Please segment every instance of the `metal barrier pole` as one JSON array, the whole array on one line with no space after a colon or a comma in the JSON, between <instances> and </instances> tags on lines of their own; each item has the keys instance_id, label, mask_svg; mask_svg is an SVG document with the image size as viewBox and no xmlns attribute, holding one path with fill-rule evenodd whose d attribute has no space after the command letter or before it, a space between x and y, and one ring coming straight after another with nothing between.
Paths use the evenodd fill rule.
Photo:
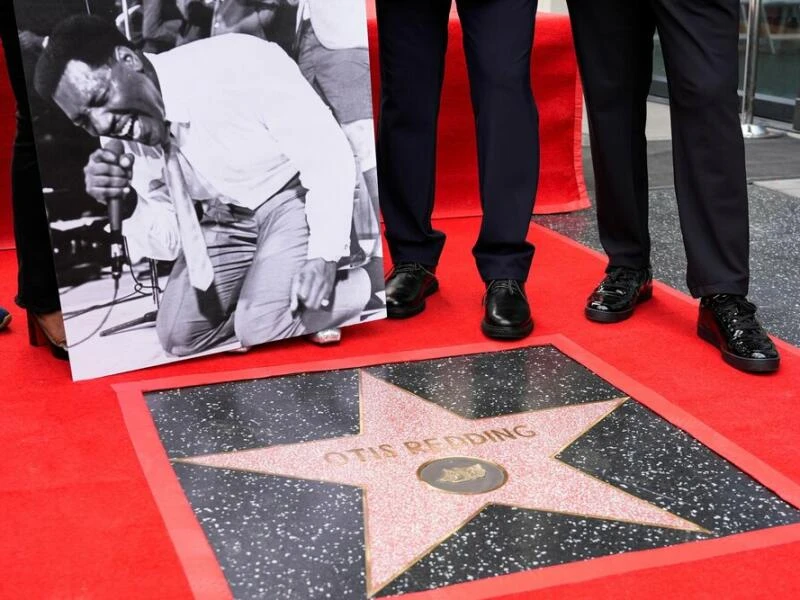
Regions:
<instances>
[{"instance_id":1,"label":"metal barrier pole","mask_svg":"<svg viewBox=\"0 0 800 600\"><path fill-rule=\"evenodd\" d=\"M742 134L746 139L770 137L775 135L762 126L753 123L754 117L754 105L756 90L760 28L761 22L762 0L749 0L749 6L743 79L743 93L741 115L741 122Z\"/></svg>"},{"instance_id":2,"label":"metal barrier pole","mask_svg":"<svg viewBox=\"0 0 800 600\"><path fill-rule=\"evenodd\" d=\"M132 38L130 23L129 6L128 0L121 0L121 6L125 31L125 35L128 40L131 40Z\"/></svg>"},{"instance_id":3,"label":"metal barrier pole","mask_svg":"<svg viewBox=\"0 0 800 600\"><path fill-rule=\"evenodd\" d=\"M793 127L796 131L800 131L800 87L798 90L795 101L795 106L793 122Z\"/></svg>"}]
</instances>

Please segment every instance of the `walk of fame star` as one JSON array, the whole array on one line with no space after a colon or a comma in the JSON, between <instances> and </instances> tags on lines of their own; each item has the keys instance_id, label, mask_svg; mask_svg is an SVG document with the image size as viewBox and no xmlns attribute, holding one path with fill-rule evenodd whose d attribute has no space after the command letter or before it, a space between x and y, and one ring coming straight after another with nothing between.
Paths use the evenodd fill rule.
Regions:
<instances>
[{"instance_id":1,"label":"walk of fame star","mask_svg":"<svg viewBox=\"0 0 800 600\"><path fill-rule=\"evenodd\" d=\"M181 459L177 461L210 467L345 484L362 488L364 504L367 594L373 596L491 504L690 531L703 532L702 528L566 464L554 457L620 406L627 398L479 419L467 419L362 371L359 386L361 425L359 435ZM442 466L431 479L421 475L441 458ZM479 485L486 477L496 477L489 485Z\"/></svg>"}]
</instances>

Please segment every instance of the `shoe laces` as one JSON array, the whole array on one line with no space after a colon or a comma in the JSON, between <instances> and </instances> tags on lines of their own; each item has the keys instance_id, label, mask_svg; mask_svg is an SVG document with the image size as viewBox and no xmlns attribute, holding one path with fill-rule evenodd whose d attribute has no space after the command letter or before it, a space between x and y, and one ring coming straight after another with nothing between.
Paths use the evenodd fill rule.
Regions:
<instances>
[{"instance_id":1,"label":"shoe laces","mask_svg":"<svg viewBox=\"0 0 800 600\"><path fill-rule=\"evenodd\" d=\"M414 273L418 271L422 271L428 274L433 275L431 271L419 263L411 262L402 262L404 263L399 263L393 266L390 275L391 276L398 274L410 273Z\"/></svg>"},{"instance_id":2,"label":"shoe laces","mask_svg":"<svg viewBox=\"0 0 800 600\"><path fill-rule=\"evenodd\" d=\"M710 302L715 313L723 326L730 331L733 339L750 345L754 344L768 346L772 345L763 328L756 317L757 308L743 296L724 294L719 294L712 297Z\"/></svg>"},{"instance_id":3,"label":"shoe laces","mask_svg":"<svg viewBox=\"0 0 800 600\"><path fill-rule=\"evenodd\" d=\"M639 286L641 282L641 271L625 267L619 267L610 271L600 285L598 289L601 293L611 293L620 295L624 295L633 288Z\"/></svg>"},{"instance_id":4,"label":"shoe laces","mask_svg":"<svg viewBox=\"0 0 800 600\"><path fill-rule=\"evenodd\" d=\"M507 290L511 295L518 294L522 296L526 296L520 284L517 280L509 279L501 279L499 280L493 280L489 282L484 297L484 303L490 291L497 290Z\"/></svg>"}]
</instances>

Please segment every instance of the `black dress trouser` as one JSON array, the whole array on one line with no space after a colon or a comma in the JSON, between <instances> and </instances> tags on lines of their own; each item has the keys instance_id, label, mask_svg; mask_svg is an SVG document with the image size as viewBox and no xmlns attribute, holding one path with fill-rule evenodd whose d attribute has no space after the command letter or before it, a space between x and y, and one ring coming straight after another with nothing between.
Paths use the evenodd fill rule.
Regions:
<instances>
[{"instance_id":1,"label":"black dress trouser","mask_svg":"<svg viewBox=\"0 0 800 600\"><path fill-rule=\"evenodd\" d=\"M738 72L739 0L568 0L575 42L587 103L596 186L600 239L609 258L609 268L620 266L643 268L650 264L650 239L648 229L648 188L647 151L645 135L646 103L652 76L653 35L657 30L662 48L668 81L672 129L675 184L681 226L688 263L687 283L695 298L720 293L747 294L749 278L749 229L744 147L738 114Z\"/></svg>"},{"instance_id":2,"label":"black dress trouser","mask_svg":"<svg viewBox=\"0 0 800 600\"><path fill-rule=\"evenodd\" d=\"M17 103L17 128L12 165L12 199L14 219L14 229L19 267L17 304L38 313L48 313L59 309L60 305L47 219L43 197L23 69L23 65L12 2L3 0L0 4L0 30L9 76Z\"/></svg>"},{"instance_id":3,"label":"black dress trouser","mask_svg":"<svg viewBox=\"0 0 800 600\"><path fill-rule=\"evenodd\" d=\"M473 251L482 279L527 279L534 249L526 240L537 187L539 164L538 117L531 89L530 65L537 0L455 0L462 26L477 134L480 189L483 217L479 237ZM451 0L377 0L381 65L382 91L378 144L380 197L390 251L394 262L418 262L431 267L437 265L446 237L431 227L431 216L433 212L437 124L443 78Z\"/></svg>"}]
</instances>

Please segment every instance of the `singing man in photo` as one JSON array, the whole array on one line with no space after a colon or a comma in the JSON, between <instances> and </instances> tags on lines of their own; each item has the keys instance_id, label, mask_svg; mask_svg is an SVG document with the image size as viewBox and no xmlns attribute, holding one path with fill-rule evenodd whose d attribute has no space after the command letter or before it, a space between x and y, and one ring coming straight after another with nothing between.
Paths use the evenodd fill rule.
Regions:
<instances>
[{"instance_id":1,"label":"singing man in photo","mask_svg":"<svg viewBox=\"0 0 800 600\"><path fill-rule=\"evenodd\" d=\"M112 25L96 17L76 16L63 21L53 32L36 69L35 88L45 98L51 98L73 123L100 138L104 146L92 154L85 170L87 192L102 203L123 202L123 230L132 262L144 257L175 261L159 310L156 329L163 349L176 356L187 356L237 339L244 347L338 326L359 314L371 296L367 274L359 269L338 275L337 262L348 255L356 172L352 150L338 123L287 54L279 46L250 36L233 34L198 41L155 56L141 53Z\"/></svg>"}]
</instances>

